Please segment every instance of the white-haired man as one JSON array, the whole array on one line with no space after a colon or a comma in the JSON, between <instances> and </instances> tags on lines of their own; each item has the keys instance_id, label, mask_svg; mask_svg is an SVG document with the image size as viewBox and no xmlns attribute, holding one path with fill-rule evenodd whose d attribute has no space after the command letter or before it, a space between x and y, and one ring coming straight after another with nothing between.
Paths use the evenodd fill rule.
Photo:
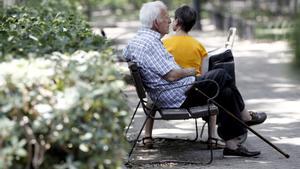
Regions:
<instances>
[{"instance_id":1,"label":"white-haired man","mask_svg":"<svg viewBox=\"0 0 300 169\"><path fill-rule=\"evenodd\" d=\"M147 92L152 100L155 100L158 92L167 87L174 87L179 85L188 84L206 79L210 79L216 81L220 87L220 91L216 101L244 121L249 121L253 124L258 124L263 122L266 118L266 113L256 113L251 117L245 107L242 97L233 82L232 78L222 69L218 69L210 71L200 77L195 78L196 72L194 68L187 68L183 69L177 65L172 55L167 52L161 41L162 37L169 32L169 26L171 22L168 14L167 7L160 1L144 3L140 11L140 19L142 26L135 37L129 43L124 52L124 56L126 60L136 62L142 77L143 82L146 87ZM240 144L240 137L247 134L247 129L230 117L220 109L218 129L219 136L225 140L226 146L223 152L224 155L243 156L255 156L261 153L258 151L250 151ZM187 86L167 91L162 94L158 100L156 105L162 107L186 107L200 105L206 103L205 98L201 95L190 92L190 87ZM147 121L144 142L146 144L151 142L153 121ZM201 89L209 94L211 91L211 84L201 85Z\"/></svg>"}]
</instances>

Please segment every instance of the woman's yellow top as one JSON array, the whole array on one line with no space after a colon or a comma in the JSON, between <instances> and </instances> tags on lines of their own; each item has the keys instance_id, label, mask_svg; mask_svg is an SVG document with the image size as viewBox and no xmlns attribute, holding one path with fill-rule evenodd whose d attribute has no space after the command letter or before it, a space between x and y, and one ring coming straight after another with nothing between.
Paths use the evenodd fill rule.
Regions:
<instances>
[{"instance_id":1,"label":"woman's yellow top","mask_svg":"<svg viewBox=\"0 0 300 169\"><path fill-rule=\"evenodd\" d=\"M207 52L203 46L199 41L194 38L190 36L179 36L175 35L170 37L163 40L163 43L165 47L168 51L170 53L174 56L174 58L178 65L179 65L183 68L195 68L197 75L201 75L201 67L203 58L207 56Z\"/></svg>"}]
</instances>

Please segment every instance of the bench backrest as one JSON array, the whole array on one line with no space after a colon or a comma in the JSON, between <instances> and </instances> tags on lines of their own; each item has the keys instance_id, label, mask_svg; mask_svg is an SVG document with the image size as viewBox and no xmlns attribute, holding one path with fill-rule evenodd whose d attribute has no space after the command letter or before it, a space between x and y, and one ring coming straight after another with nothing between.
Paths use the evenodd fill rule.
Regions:
<instances>
[{"instance_id":1,"label":"bench backrest","mask_svg":"<svg viewBox=\"0 0 300 169\"><path fill-rule=\"evenodd\" d=\"M146 98L146 94L143 84L141 76L139 71L138 68L137 64L134 62L128 62L128 66L135 85L137 94L139 98L139 99L143 99Z\"/></svg>"},{"instance_id":2,"label":"bench backrest","mask_svg":"<svg viewBox=\"0 0 300 169\"><path fill-rule=\"evenodd\" d=\"M158 111L163 119L166 120L180 120L192 118L196 118L208 116L211 114L217 114L218 112L218 108L212 104L208 105L205 105L192 107L186 108L171 108L155 109L155 111ZM128 62L128 66L135 86L136 87L136 91L139 98L142 102L142 105L146 107L144 100L146 97L146 93L143 84L142 80L137 64L134 62ZM145 110L143 111L148 115ZM209 114L209 110L211 111Z\"/></svg>"}]
</instances>

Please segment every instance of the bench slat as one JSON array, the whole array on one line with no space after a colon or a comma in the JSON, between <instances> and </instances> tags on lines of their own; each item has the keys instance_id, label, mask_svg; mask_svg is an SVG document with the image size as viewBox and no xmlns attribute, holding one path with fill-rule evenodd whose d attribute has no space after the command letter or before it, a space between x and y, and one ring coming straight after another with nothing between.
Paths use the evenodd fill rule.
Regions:
<instances>
[{"instance_id":1,"label":"bench slat","mask_svg":"<svg viewBox=\"0 0 300 169\"><path fill-rule=\"evenodd\" d=\"M189 110L190 113L192 118L196 118L208 116L209 114L208 109L208 105L203 105L203 106L190 107ZM210 106L211 114L214 115L218 114L218 107L212 104L209 105Z\"/></svg>"},{"instance_id":2,"label":"bench slat","mask_svg":"<svg viewBox=\"0 0 300 169\"><path fill-rule=\"evenodd\" d=\"M164 120L178 120L189 119L190 117L190 115L187 109L179 108L175 108L177 109L161 109L160 112L161 115Z\"/></svg>"},{"instance_id":3,"label":"bench slat","mask_svg":"<svg viewBox=\"0 0 300 169\"><path fill-rule=\"evenodd\" d=\"M208 107L208 105L203 105L204 106L199 106L191 107L187 109L183 108L166 109L162 109L159 111L163 119L168 120L182 120L192 118L198 118L202 117L209 116ZM218 114L218 107L212 104L209 105L210 106L211 114L214 115Z\"/></svg>"}]
</instances>

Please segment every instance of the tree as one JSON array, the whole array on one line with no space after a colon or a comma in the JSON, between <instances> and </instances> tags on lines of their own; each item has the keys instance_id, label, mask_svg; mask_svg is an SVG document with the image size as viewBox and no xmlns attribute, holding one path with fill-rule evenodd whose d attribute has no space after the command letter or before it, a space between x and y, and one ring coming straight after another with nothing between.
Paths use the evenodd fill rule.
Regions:
<instances>
[{"instance_id":1,"label":"tree","mask_svg":"<svg viewBox=\"0 0 300 169\"><path fill-rule=\"evenodd\" d=\"M201 30L202 30L201 19L201 0L193 0L193 4L195 11L196 9L197 14L197 18L195 26L196 29Z\"/></svg>"},{"instance_id":2,"label":"tree","mask_svg":"<svg viewBox=\"0 0 300 169\"><path fill-rule=\"evenodd\" d=\"M252 8L255 9L259 9L260 8L258 0L252 0Z\"/></svg>"},{"instance_id":3,"label":"tree","mask_svg":"<svg viewBox=\"0 0 300 169\"><path fill-rule=\"evenodd\" d=\"M299 5L298 0L294 0L294 5L291 6L294 6L294 14L296 15L297 14Z\"/></svg>"}]
</instances>

